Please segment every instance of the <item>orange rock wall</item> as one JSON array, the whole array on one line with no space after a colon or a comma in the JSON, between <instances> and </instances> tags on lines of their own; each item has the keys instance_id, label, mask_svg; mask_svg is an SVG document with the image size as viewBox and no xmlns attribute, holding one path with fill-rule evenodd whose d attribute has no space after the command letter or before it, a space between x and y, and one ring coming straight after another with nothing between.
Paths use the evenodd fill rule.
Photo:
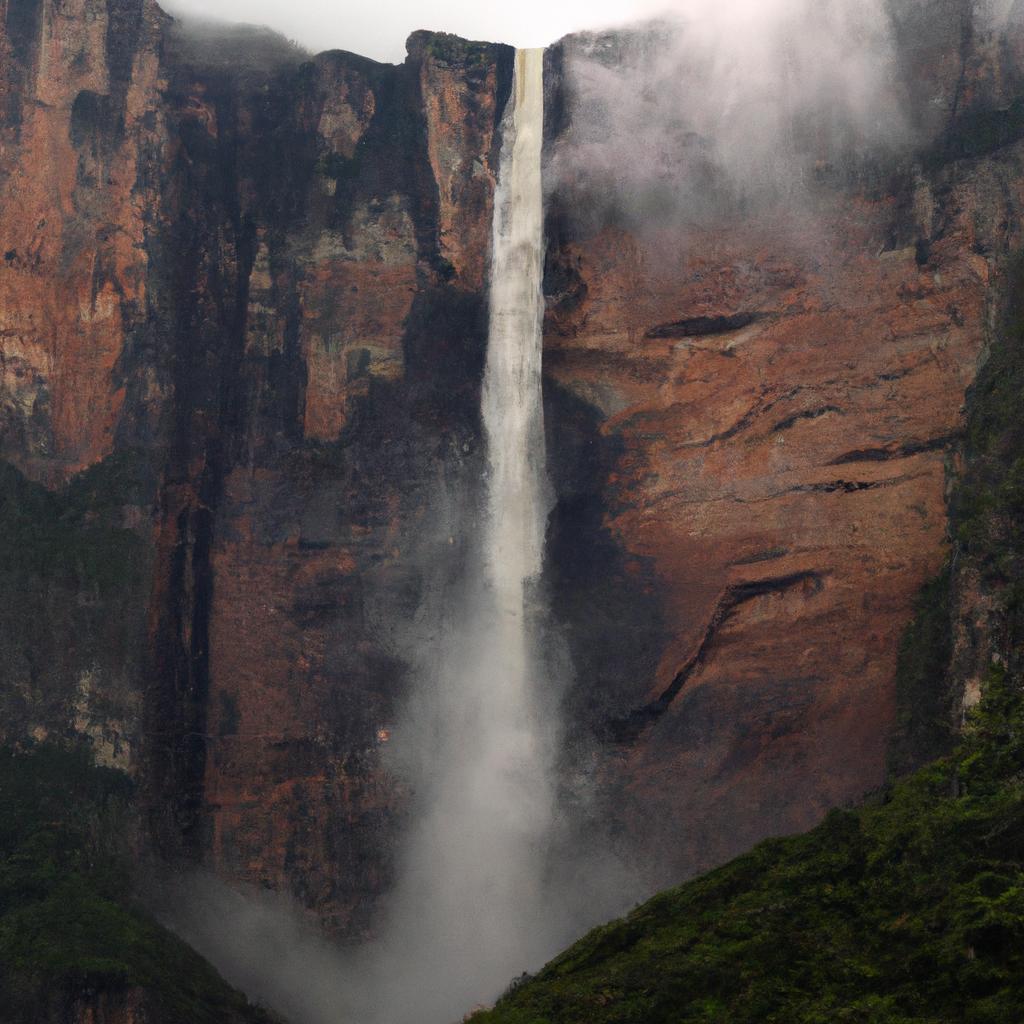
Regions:
<instances>
[{"instance_id":1,"label":"orange rock wall","mask_svg":"<svg viewBox=\"0 0 1024 1024\"><path fill-rule=\"evenodd\" d=\"M685 246L657 233L642 239L611 230L565 248L586 287L586 298L570 316L549 318L545 354L550 381L600 410L601 438L613 438L622 454L603 486L608 528L632 560L648 565L661 596L667 636L653 675L621 695L620 713L658 707L615 764L637 830L659 832L669 863L690 868L720 862L768 833L806 829L826 811L882 783L894 707L895 654L917 591L945 560L947 467L961 423L963 397L984 349L990 264L978 251L1003 252L1019 242L1021 150L999 170L1002 192L999 237L978 238L976 168L957 168L951 224L921 266L912 247L885 251L890 204L839 199L803 230L769 217L689 237ZM750 325L700 337L673 336L672 324L688 319L728 317L743 312L758 314Z\"/></svg>"},{"instance_id":2,"label":"orange rock wall","mask_svg":"<svg viewBox=\"0 0 1024 1024\"><path fill-rule=\"evenodd\" d=\"M464 472L448 458L454 436L460 461L472 446L485 325L483 285L497 149L493 143L508 86L510 50L425 34L412 37L407 65L392 69L340 53L316 58L284 110L265 111L259 90L229 92L197 68L180 80L179 118L195 121L194 109L209 109L202 133L184 134L183 197L201 186L224 211L228 237L203 231L188 245L222 247L219 259L197 264L196 290L214 301L225 262L239 275L246 306L238 321L226 306L188 327L204 347L207 320L221 316L225 332L241 332L235 356L217 370L236 392L234 409L219 408L196 381L209 360L198 361L178 383L190 411L179 471L196 483L188 493L165 491L166 569L157 576L170 580L183 543L202 558L187 574L201 583L175 616L156 616L154 646L170 645L177 668L165 676L170 711L192 704L177 732L202 735L201 748L164 760L159 804L187 791L182 807L193 849L224 875L291 892L341 934L366 931L378 896L390 879L402 801L400 788L380 759L407 669L388 643L386 633L415 612L419 570L412 558L436 476ZM195 178L199 159L238 167L240 211L210 173ZM295 162L284 169L266 162L275 145L290 146Z\"/></svg>"},{"instance_id":3,"label":"orange rock wall","mask_svg":"<svg viewBox=\"0 0 1024 1024\"><path fill-rule=\"evenodd\" d=\"M147 264L144 233L154 197L141 186L144 156L161 139L159 38L166 17L154 3L137 0L77 0L60 4L20 5L21 31L0 34L0 55L7 66L8 100L0 159L0 248L4 257L0 280L0 380L0 451L32 475L56 484L112 452L128 386L120 362L145 320Z\"/></svg>"},{"instance_id":4,"label":"orange rock wall","mask_svg":"<svg viewBox=\"0 0 1024 1024\"><path fill-rule=\"evenodd\" d=\"M999 295L998 276L1022 242L1024 148L1018 142L979 152L972 117L1012 86L1003 47L1003 63L986 50L963 58L969 72L954 120L925 153L894 168L883 185L811 183L796 203L762 202L743 212L638 226L611 215L598 229L574 227L573 184L555 198L548 268L545 361L551 439L584 430L590 480L568 484L562 504L579 508L581 491L601 513L588 542L618 553L605 564L611 582L598 586L579 565L555 574L556 602L577 666L570 706L600 741L595 770L609 813L640 843L626 846L662 884L740 853L765 836L807 829L827 811L882 785L896 711L894 681L898 646L919 589L949 558L946 500L956 461L964 398L984 354ZM951 68L914 53L912 80L931 97L954 96ZM623 664L620 647L643 630L655 656ZM568 511L552 558L580 559ZM573 598L585 586L593 600Z\"/></svg>"}]
</instances>

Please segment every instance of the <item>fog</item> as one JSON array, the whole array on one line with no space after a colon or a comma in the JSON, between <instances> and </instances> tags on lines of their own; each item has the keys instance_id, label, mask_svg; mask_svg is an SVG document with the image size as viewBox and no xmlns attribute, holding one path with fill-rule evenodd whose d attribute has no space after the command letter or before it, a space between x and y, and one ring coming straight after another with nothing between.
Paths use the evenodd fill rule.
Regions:
<instances>
[{"instance_id":1,"label":"fog","mask_svg":"<svg viewBox=\"0 0 1024 1024\"><path fill-rule=\"evenodd\" d=\"M894 31L902 23L902 46L938 45L942 56L955 63L964 28L956 8L929 0L675 0L660 17L627 31L583 33L563 41L563 87L572 114L547 156L546 183L549 192L563 191L566 207L587 219L623 218L633 226L695 223L786 201L796 217L808 214L818 185L857 182L866 185L925 144L948 123L950 97L907 81ZM1022 0L973 0L968 30L998 33L1009 24L1024 21Z\"/></svg>"},{"instance_id":2,"label":"fog","mask_svg":"<svg viewBox=\"0 0 1024 1024\"><path fill-rule=\"evenodd\" d=\"M674 17L644 26L625 39L590 33L565 42L564 77L572 111L569 129L562 134L549 157L547 187L574 192L569 204L593 212L608 208L637 222L663 222L666 216L694 221L754 202L802 195L816 174L827 173L834 163L912 145L897 84L893 45L884 0L776 0L771 4L726 0L711 4L694 1L678 5Z\"/></svg>"}]
</instances>

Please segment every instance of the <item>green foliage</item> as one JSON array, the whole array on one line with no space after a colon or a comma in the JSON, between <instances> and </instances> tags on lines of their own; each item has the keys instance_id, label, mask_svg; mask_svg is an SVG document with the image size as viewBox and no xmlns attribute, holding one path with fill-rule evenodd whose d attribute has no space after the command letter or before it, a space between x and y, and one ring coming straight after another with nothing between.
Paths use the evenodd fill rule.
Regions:
<instances>
[{"instance_id":1,"label":"green foliage","mask_svg":"<svg viewBox=\"0 0 1024 1024\"><path fill-rule=\"evenodd\" d=\"M1024 397L1024 258L1011 271L1012 288L997 343L993 346L969 394L969 415L964 449L965 467L955 491L951 510L957 538L965 554L977 564L987 579L1003 583L1024 577L1024 417L1020 414Z\"/></svg>"},{"instance_id":2,"label":"green foliage","mask_svg":"<svg viewBox=\"0 0 1024 1024\"><path fill-rule=\"evenodd\" d=\"M1024 703L1019 686L996 670L958 753L895 785L884 804L834 813L808 835L770 841L721 869L653 899L626 918L596 930L500 1001L495 1010L473 1017L476 1024L719 1022L756 1024L852 1021L918 1024L959 1021L993 1024L1019 1023L1024 994Z\"/></svg>"},{"instance_id":3,"label":"green foliage","mask_svg":"<svg viewBox=\"0 0 1024 1024\"><path fill-rule=\"evenodd\" d=\"M75 478L63 494L54 493L24 477L14 466L0 463L0 573L9 574L21 585L32 579L42 579L79 591L93 592L98 598L137 585L147 566L144 543L134 532L110 525L111 513L124 504L139 501L141 486L136 457L130 453L111 457Z\"/></svg>"},{"instance_id":4,"label":"green foliage","mask_svg":"<svg viewBox=\"0 0 1024 1024\"><path fill-rule=\"evenodd\" d=\"M967 111L955 119L924 156L925 166L933 168L954 160L978 158L989 154L1020 139L1024 132L1024 100L1017 98L1005 107L993 108L978 107Z\"/></svg>"},{"instance_id":5,"label":"green foliage","mask_svg":"<svg viewBox=\"0 0 1024 1024\"><path fill-rule=\"evenodd\" d=\"M889 757L891 775L902 775L919 765L948 753L955 743L951 688L945 677L952 650L950 599L951 573L948 565L938 576L923 587L916 602L914 617L902 636L896 676L897 720Z\"/></svg>"},{"instance_id":6,"label":"green foliage","mask_svg":"<svg viewBox=\"0 0 1024 1024\"><path fill-rule=\"evenodd\" d=\"M154 921L130 900L129 850L131 783L122 772L95 766L83 749L41 745L24 752L0 747L0 1000L2 1020L32 1021L40 992L119 989L139 985L152 993L158 1007L177 1018L197 1022L253 1021L267 1019L230 988L200 956Z\"/></svg>"}]
</instances>

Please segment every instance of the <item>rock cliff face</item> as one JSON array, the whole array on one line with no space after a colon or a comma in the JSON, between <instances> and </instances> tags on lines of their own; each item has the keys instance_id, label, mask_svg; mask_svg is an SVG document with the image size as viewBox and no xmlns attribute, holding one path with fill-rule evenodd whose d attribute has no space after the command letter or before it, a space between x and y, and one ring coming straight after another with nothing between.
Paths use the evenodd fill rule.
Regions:
<instances>
[{"instance_id":1,"label":"rock cliff face","mask_svg":"<svg viewBox=\"0 0 1024 1024\"><path fill-rule=\"evenodd\" d=\"M511 84L512 50L423 33L411 37L407 62L394 68L336 51L310 60L258 31L192 37L147 0L9 0L0 30L0 455L7 462L4 516L20 526L4 540L3 729L9 737L86 733L105 757L141 775L154 839L164 852L200 858L224 875L291 892L341 935L363 934L388 879L404 796L381 756L410 671L409 633L437 546L459 557L435 514L443 501L472 500L480 469L478 403L485 340L488 249L501 113ZM894 661L915 593L946 559L946 480L1006 259L1020 246L1024 149L1014 43L970 31L966 3L910 3L900 25L906 107L925 148L877 171L817 168L802 217L776 203L694 224L653 226L614 214L580 219L581 196L564 187L550 201L545 347L549 458L558 500L549 528L548 586L576 668L566 705L575 764L597 783L600 812L649 845L664 877L717 862L767 834L798 829L880 783L895 715ZM580 42L551 54L551 150L578 116L564 65Z\"/></svg>"},{"instance_id":2,"label":"rock cliff face","mask_svg":"<svg viewBox=\"0 0 1024 1024\"><path fill-rule=\"evenodd\" d=\"M498 122L510 77L510 50L424 35L412 38L408 63L395 69L336 52L275 73L241 76L206 63L185 38L171 39L168 112L173 160L161 195L174 244L156 241L166 266L159 313L170 334L159 348L177 354L170 373L171 425L158 515L146 764L154 807L176 812L156 826L167 847L178 841L225 874L291 891L347 935L366 929L374 897L389 879L397 794L378 757L403 681L403 662L386 643L390 623L411 618L420 584L410 553L437 476L471 462L485 322L481 238L488 231Z\"/></svg>"},{"instance_id":3,"label":"rock cliff face","mask_svg":"<svg viewBox=\"0 0 1024 1024\"><path fill-rule=\"evenodd\" d=\"M46 529L27 531L31 559L8 553L11 586L49 619L52 638L38 624L26 634L17 601L5 602L7 736L88 733L109 759L141 773L156 840L165 851L202 857L224 874L294 892L343 933L359 932L388 876L397 796L378 759L405 667L386 640L390 622L411 619L422 581L410 553L434 491L473 464L486 323L485 274L500 117L511 82L511 50L423 33L411 38L407 64L392 68L336 51L306 63L273 35L249 31L190 36L149 3L115 0L82 4L12 3L4 23L6 78L3 163L3 456L12 466L12 520L20 524L42 502ZM128 551L109 587L92 579L88 546ZM32 480L59 491L50 498Z\"/></svg>"},{"instance_id":4,"label":"rock cliff face","mask_svg":"<svg viewBox=\"0 0 1024 1024\"><path fill-rule=\"evenodd\" d=\"M905 109L928 141L917 153L874 168L835 167L810 150L810 182L799 198L736 204L666 228L618 211L579 216L592 194L576 178L553 198L550 212L546 344L550 448L575 454L555 479L563 494L553 521L551 572L578 676L570 721L607 738L597 771L631 834L645 834L664 882L728 859L769 833L800 831L883 782L896 708L893 682L899 641L918 592L947 559L947 479L962 435L963 395L973 381L1002 288L999 276L1021 244L1023 154L1013 100L1017 69L1012 38L964 34L962 22L939 18L951 5L931 4L915 13L938 22L901 53ZM571 132L574 64L598 59L620 40L598 37L567 41L553 52L549 72L552 121Z\"/></svg>"}]
</instances>

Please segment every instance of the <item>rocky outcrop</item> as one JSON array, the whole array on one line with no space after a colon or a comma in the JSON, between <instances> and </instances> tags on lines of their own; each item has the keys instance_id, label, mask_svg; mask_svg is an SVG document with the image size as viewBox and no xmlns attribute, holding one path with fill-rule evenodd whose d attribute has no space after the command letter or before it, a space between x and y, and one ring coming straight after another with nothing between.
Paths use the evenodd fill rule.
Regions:
<instances>
[{"instance_id":1,"label":"rocky outcrop","mask_svg":"<svg viewBox=\"0 0 1024 1024\"><path fill-rule=\"evenodd\" d=\"M146 410L158 406L159 381L138 366L138 352L146 347L149 261L145 238L158 201L156 187L146 184L161 142L160 47L167 18L153 3L84 1L65 3L10 3L4 7L0 44L3 101L0 115L0 457L6 460L3 515L2 692L4 738L83 732L94 739L102 760L125 766L133 761L140 739L140 662L147 596L151 529L146 511L155 481L144 456L136 459L135 447L150 434ZM22 475L55 488L75 478L60 495L49 495Z\"/></svg>"},{"instance_id":2,"label":"rocky outcrop","mask_svg":"<svg viewBox=\"0 0 1024 1024\"><path fill-rule=\"evenodd\" d=\"M788 229L780 223L746 224L695 239L672 260L668 238L638 240L614 231L565 246L588 292L571 319L551 323L547 367L552 385L599 409L597 443L614 444L619 453L598 492L607 514L601 524L626 552L625 586L639 587L628 566L659 596L660 659L653 672L601 685L603 654L617 642L595 615L569 625L594 724L624 744L623 783L648 829L654 821L678 866L705 865L742 850L767 831L801 831L825 811L881 784L894 708L892 685L898 642L919 586L937 572L946 556L946 463L961 426L962 398L984 346L988 267L966 218L933 246L927 265L917 263L914 246L884 252L890 212L885 205L840 200L829 228L837 247L824 255L812 237L778 248ZM741 309L767 314L751 326L698 336L663 338L661 325L685 316L726 317ZM1017 153L1004 181L1020 175ZM970 204L973 181L960 194Z\"/></svg>"},{"instance_id":3,"label":"rocky outcrop","mask_svg":"<svg viewBox=\"0 0 1024 1024\"><path fill-rule=\"evenodd\" d=\"M147 310L146 229L157 195L143 183L152 150L161 140L159 39L167 18L153 2L77 0L63 4L23 3L8 5L2 43L7 91L0 170L0 205L3 209L3 272L1 276L3 405L0 409L0 452L32 476L56 485L111 453L124 422L127 391L144 383L127 380L129 352L144 336Z\"/></svg>"}]
</instances>

